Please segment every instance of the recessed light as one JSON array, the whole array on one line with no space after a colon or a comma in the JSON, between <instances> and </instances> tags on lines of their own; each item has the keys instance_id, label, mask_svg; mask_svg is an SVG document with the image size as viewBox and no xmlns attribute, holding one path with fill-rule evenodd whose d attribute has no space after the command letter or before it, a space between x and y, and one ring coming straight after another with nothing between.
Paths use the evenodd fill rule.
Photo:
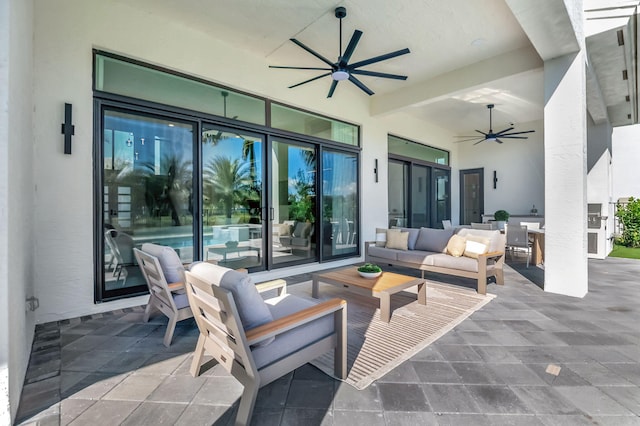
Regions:
<instances>
[{"instance_id":1,"label":"recessed light","mask_svg":"<svg viewBox=\"0 0 640 426\"><path fill-rule=\"evenodd\" d=\"M168 125L169 127L173 127L176 126L172 123L169 123Z\"/></svg>"}]
</instances>

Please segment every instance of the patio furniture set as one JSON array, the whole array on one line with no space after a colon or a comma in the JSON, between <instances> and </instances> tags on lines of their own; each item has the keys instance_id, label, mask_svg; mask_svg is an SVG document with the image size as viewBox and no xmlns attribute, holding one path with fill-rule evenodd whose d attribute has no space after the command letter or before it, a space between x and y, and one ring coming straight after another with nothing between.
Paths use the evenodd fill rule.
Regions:
<instances>
[{"instance_id":1,"label":"patio furniture set","mask_svg":"<svg viewBox=\"0 0 640 426\"><path fill-rule=\"evenodd\" d=\"M171 343L176 322L193 316L200 332L190 371L195 378L211 366L204 354L211 356L244 386L235 423L243 426L250 422L259 388L328 352L333 351L335 376L344 380L347 375L347 302L339 298L319 301L320 282L339 287L363 295L380 299L380 321L389 322L391 318L391 295L412 287L417 286L417 304L427 305L426 279L384 271L377 278L364 278L358 274L357 267L351 266L312 274L312 299L289 294L284 280L279 279L255 285L246 270L231 270L210 261L196 262L187 271L176 252L169 247L147 243L134 251L151 295L144 314L145 322L156 309L169 318L163 344L168 347ZM475 271L437 264L416 265L419 270L440 271L479 279L478 292L485 291L487 275L499 277L501 285L504 250L498 251L500 243L504 249L504 237L497 233L493 242L496 250L485 256L482 249L475 257L469 257L477 266ZM384 263L411 264L398 255L398 249L375 246L375 242L367 244L367 259L382 259ZM427 254L435 260L439 255L457 258L446 252L447 242L443 235L425 231L424 237L446 242L440 253ZM387 234L389 239L406 234L410 231L392 230ZM472 243L468 249L476 248L474 239L470 233L466 238ZM485 252L489 249L489 238L484 238ZM421 251L414 248L414 255ZM265 300L265 293L271 296Z\"/></svg>"}]
</instances>

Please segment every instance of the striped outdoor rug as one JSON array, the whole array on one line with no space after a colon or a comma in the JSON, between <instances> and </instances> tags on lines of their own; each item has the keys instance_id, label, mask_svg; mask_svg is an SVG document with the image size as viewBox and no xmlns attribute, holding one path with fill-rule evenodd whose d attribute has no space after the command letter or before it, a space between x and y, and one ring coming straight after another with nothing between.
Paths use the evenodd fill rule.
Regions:
<instances>
[{"instance_id":1,"label":"striped outdoor rug","mask_svg":"<svg viewBox=\"0 0 640 426\"><path fill-rule=\"evenodd\" d=\"M448 332L474 312L492 300L496 295L479 295L473 290L437 283L427 282L427 306L419 305L416 300L415 287L391 297L392 314L390 323L380 322L379 301L375 298L358 295L332 285L320 283L320 298L325 299L339 297L348 301L348 378L344 381L360 391ZM333 352L319 358L311 363L327 374L333 376ZM289 287L289 293L310 297L311 291L311 281Z\"/></svg>"}]
</instances>

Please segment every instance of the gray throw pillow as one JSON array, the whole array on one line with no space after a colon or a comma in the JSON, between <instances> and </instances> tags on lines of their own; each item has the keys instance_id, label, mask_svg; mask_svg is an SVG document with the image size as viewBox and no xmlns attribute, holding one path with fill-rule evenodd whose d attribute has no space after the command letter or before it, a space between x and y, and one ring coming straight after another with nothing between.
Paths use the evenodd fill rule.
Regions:
<instances>
[{"instance_id":1,"label":"gray throw pillow","mask_svg":"<svg viewBox=\"0 0 640 426\"><path fill-rule=\"evenodd\" d=\"M450 239L453 234L453 229L446 229L420 228L418 238L415 245L416 250L420 250L434 252L444 252Z\"/></svg>"}]
</instances>

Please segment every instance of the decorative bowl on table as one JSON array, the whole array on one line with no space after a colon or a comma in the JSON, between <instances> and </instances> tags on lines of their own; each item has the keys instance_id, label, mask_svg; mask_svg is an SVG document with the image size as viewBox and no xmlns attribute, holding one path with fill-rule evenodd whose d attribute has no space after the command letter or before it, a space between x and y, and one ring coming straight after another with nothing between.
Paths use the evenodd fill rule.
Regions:
<instances>
[{"instance_id":1,"label":"decorative bowl on table","mask_svg":"<svg viewBox=\"0 0 640 426\"><path fill-rule=\"evenodd\" d=\"M236 248L238 246L239 242L237 241L227 241L225 244L226 247L229 248Z\"/></svg>"},{"instance_id":2,"label":"decorative bowl on table","mask_svg":"<svg viewBox=\"0 0 640 426\"><path fill-rule=\"evenodd\" d=\"M370 278L370 279L379 277L382 273L382 269L378 266L374 264L366 263L357 269L359 276L366 278Z\"/></svg>"}]
</instances>

